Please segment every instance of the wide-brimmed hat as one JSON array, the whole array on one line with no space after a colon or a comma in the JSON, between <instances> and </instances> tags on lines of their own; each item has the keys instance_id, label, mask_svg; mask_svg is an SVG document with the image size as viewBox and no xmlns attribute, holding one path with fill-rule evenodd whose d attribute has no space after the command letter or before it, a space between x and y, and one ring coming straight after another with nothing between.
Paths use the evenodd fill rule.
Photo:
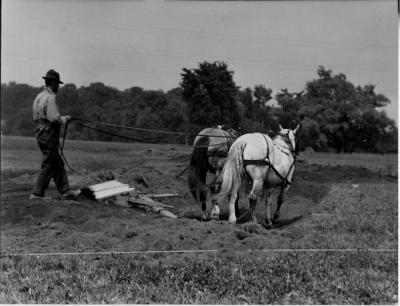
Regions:
<instances>
[{"instance_id":1,"label":"wide-brimmed hat","mask_svg":"<svg viewBox=\"0 0 400 306\"><path fill-rule=\"evenodd\" d=\"M50 70L46 73L46 76L43 76L43 80L44 79L54 80L61 84L65 84L60 80L60 76L59 73L52 69Z\"/></svg>"}]
</instances>

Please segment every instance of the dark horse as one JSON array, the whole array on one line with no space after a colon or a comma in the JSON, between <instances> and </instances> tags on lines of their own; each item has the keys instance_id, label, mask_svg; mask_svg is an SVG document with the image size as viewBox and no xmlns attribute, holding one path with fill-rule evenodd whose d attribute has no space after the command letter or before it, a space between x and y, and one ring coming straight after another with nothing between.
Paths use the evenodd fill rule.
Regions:
<instances>
[{"instance_id":1,"label":"dark horse","mask_svg":"<svg viewBox=\"0 0 400 306\"><path fill-rule=\"evenodd\" d=\"M221 182L219 177L225 163L230 148L235 139L240 136L239 133L232 129L226 131L221 128L205 128L196 137L194 143L194 148L188 168L188 179L190 191L196 200L200 202L202 206L202 220L208 220L209 218L206 202L207 202L207 192L209 187L211 194L216 194L219 190ZM211 218L219 218L219 209L217 200L212 200L212 205ZM210 185L206 185L206 181L208 172L214 175L214 179Z\"/></svg>"}]
</instances>

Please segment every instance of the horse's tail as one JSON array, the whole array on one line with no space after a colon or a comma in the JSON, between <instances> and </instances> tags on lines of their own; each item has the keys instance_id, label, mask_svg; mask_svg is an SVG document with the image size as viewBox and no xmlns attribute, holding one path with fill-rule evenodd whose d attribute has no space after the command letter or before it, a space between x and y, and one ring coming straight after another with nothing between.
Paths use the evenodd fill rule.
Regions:
<instances>
[{"instance_id":1,"label":"horse's tail","mask_svg":"<svg viewBox=\"0 0 400 306\"><path fill-rule=\"evenodd\" d=\"M222 175L222 181L221 188L220 192L216 196L217 201L221 203L226 200L228 196L235 192L240 188L245 171L243 164L243 151L246 143L242 141L240 142L235 142L230 149L226 162L223 169Z\"/></svg>"},{"instance_id":2,"label":"horse's tail","mask_svg":"<svg viewBox=\"0 0 400 306\"><path fill-rule=\"evenodd\" d=\"M209 140L208 137L201 137L195 144L188 167L188 180L190 191L193 196L196 200L200 200L199 193L207 194L206 184L206 180L208 168L208 144Z\"/></svg>"}]
</instances>

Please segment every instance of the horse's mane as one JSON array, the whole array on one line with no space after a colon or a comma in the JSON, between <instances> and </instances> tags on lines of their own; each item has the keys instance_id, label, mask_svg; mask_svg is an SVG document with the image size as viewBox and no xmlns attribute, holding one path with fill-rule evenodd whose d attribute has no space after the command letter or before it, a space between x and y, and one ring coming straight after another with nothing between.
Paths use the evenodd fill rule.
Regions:
<instances>
[{"instance_id":1,"label":"horse's mane","mask_svg":"<svg viewBox=\"0 0 400 306\"><path fill-rule=\"evenodd\" d=\"M231 136L235 138L238 138L240 135L235 129L231 128L226 131L230 136Z\"/></svg>"}]
</instances>

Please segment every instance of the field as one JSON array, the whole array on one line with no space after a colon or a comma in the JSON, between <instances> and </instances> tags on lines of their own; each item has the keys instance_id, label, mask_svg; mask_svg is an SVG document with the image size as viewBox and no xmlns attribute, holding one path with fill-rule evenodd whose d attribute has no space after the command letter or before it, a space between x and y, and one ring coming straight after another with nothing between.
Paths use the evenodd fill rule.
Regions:
<instances>
[{"instance_id":1,"label":"field","mask_svg":"<svg viewBox=\"0 0 400 306\"><path fill-rule=\"evenodd\" d=\"M114 178L135 187L139 191L151 193L180 193L179 197L164 200L180 218L172 219L147 211L115 205L113 201L99 202L83 199L78 202L60 200L54 186L50 187L47 195L52 196L51 201L33 202L27 199L39 168L41 156L33 138L1 137L1 246L0 303L78 303L261 304L398 304L398 214L397 155L303 153L296 165L295 177L281 210L281 217L272 230L246 222L247 200L243 195L240 202L240 213L242 217L237 225L227 223L228 213L226 205L221 205L221 221L200 221L201 209L188 192L185 174L175 178L185 168L191 152L191 147L182 145L157 144L114 143L67 141L64 153L74 172L69 171L71 186L81 188ZM265 207L258 202L256 211L259 222L263 218Z\"/></svg>"}]
</instances>

